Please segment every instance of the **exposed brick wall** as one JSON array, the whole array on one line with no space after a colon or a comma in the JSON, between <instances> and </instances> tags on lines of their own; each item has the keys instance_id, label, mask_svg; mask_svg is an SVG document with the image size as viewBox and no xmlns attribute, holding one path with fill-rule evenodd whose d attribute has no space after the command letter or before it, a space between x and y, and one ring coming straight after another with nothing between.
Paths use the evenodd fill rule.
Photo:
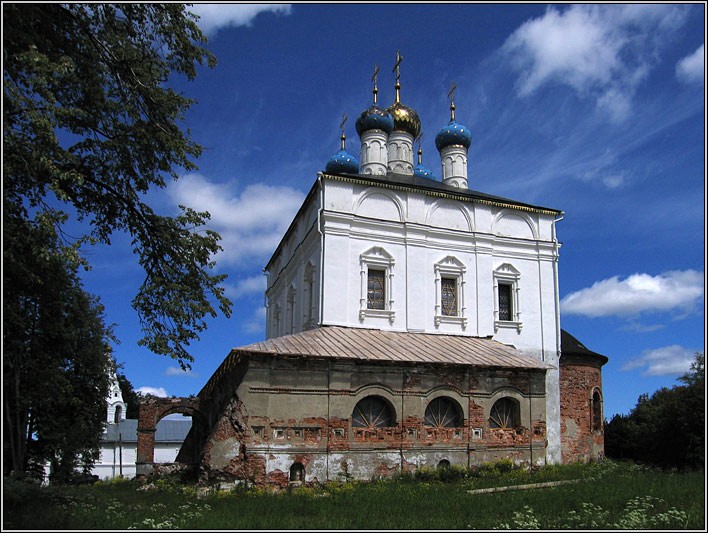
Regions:
<instances>
[{"instance_id":1,"label":"exposed brick wall","mask_svg":"<svg viewBox=\"0 0 708 533\"><path fill-rule=\"evenodd\" d=\"M215 420L202 453L201 482L216 482L246 479L250 482L284 487L289 483L291 464L298 462L305 467L305 483L350 477L364 479L389 476L403 470L414 470L422 466L435 467L442 460L465 466L506 458L519 462L544 461L546 444L545 408L530 409L529 402L545 403L545 374L537 371L493 369L469 369L461 366L385 365L352 362L339 364L329 380L327 362L259 358L251 361L238 390L211 418ZM368 429L351 426L351 414L357 401L368 394L387 396L395 411L395 426ZM490 408L495 400L506 393L499 391L508 391L521 401L523 424L513 429L494 429L489 426ZM459 404L462 415L461 427L439 428L425 426L424 411L429 402L440 395L450 398Z\"/></svg>"},{"instance_id":2,"label":"exposed brick wall","mask_svg":"<svg viewBox=\"0 0 708 533\"><path fill-rule=\"evenodd\" d=\"M195 435L208 424L203 412L200 399L195 397L184 398L180 397L162 398L148 395L140 402L137 439L136 476L141 477L154 474L154 450L156 426L161 419L173 413L182 413L193 417L193 431Z\"/></svg>"},{"instance_id":3,"label":"exposed brick wall","mask_svg":"<svg viewBox=\"0 0 708 533\"><path fill-rule=\"evenodd\" d=\"M593 408L592 399L594 391L598 391L602 399L602 387L601 364L597 358L572 355L565 355L560 359L561 431L561 441L562 459L564 463L570 462L596 460L604 456L604 434L602 422L599 430L593 430L592 426Z\"/></svg>"}]
</instances>

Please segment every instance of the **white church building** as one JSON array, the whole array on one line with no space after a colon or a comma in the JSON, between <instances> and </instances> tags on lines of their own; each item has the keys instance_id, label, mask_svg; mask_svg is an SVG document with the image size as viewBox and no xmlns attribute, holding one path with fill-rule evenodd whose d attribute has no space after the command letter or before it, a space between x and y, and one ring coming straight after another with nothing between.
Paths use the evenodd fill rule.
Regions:
<instances>
[{"instance_id":1,"label":"white church building","mask_svg":"<svg viewBox=\"0 0 708 533\"><path fill-rule=\"evenodd\" d=\"M266 340L233 349L199 394L204 424L192 437L198 450L201 480L250 480L256 483L283 484L347 478L371 479L400 471L455 464L469 466L503 458L535 464L598 458L603 450L601 368L607 358L589 351L575 339L573 358L562 358L558 263L560 246L555 225L564 217L561 210L493 196L469 188L468 156L473 136L457 118L453 90L449 112L434 140L440 155L440 179L422 165L422 153L413 149L422 127L417 112L401 102L400 56L397 60L394 102L386 109L378 106L378 88L374 80L373 103L359 115L355 126L360 139L360 159L347 152L344 128L340 148L317 176L302 205L264 269L267 274Z\"/></svg>"}]
</instances>

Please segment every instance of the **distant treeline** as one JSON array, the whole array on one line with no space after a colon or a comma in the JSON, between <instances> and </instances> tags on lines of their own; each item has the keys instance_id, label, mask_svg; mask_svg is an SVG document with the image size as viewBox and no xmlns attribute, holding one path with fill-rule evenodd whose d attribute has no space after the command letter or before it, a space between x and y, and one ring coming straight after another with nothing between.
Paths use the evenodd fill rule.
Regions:
<instances>
[{"instance_id":1,"label":"distant treeline","mask_svg":"<svg viewBox=\"0 0 708 533\"><path fill-rule=\"evenodd\" d=\"M608 458L619 459L628 459L666 469L690 470L703 468L705 464L705 384L704 353L697 353L689 371L678 379L683 384L668 388L661 388L651 395L643 394L639 397L637 404L627 415L616 414L605 426L605 453Z\"/></svg>"}]
</instances>

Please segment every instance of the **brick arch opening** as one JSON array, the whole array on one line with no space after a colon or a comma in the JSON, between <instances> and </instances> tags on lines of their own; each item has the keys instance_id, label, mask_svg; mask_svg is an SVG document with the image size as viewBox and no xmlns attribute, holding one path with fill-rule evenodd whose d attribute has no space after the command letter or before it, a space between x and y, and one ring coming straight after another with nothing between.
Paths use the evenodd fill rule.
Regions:
<instances>
[{"instance_id":1,"label":"brick arch opening","mask_svg":"<svg viewBox=\"0 0 708 533\"><path fill-rule=\"evenodd\" d=\"M140 477L153 474L154 468L154 455L156 427L159 421L172 414L178 413L185 414L192 417L192 427L175 461L187 465L194 465L198 463L200 446L198 445L207 435L208 424L207 419L203 412L200 399L196 397L182 398L178 397L168 398L160 398L149 395L140 402L137 436L136 476Z\"/></svg>"}]
</instances>

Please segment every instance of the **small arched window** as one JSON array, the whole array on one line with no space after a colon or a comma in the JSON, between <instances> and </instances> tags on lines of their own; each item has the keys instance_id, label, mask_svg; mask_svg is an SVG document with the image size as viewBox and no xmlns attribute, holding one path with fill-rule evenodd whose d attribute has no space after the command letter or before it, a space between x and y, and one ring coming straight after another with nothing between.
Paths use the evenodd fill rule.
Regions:
<instances>
[{"instance_id":1,"label":"small arched window","mask_svg":"<svg viewBox=\"0 0 708 533\"><path fill-rule=\"evenodd\" d=\"M290 482L300 482L304 481L305 475L305 469L303 464L295 461L290 468Z\"/></svg>"},{"instance_id":2,"label":"small arched window","mask_svg":"<svg viewBox=\"0 0 708 533\"><path fill-rule=\"evenodd\" d=\"M439 469L449 468L450 466L450 461L446 459L442 459L437 465Z\"/></svg>"},{"instance_id":3,"label":"small arched window","mask_svg":"<svg viewBox=\"0 0 708 533\"><path fill-rule=\"evenodd\" d=\"M520 414L519 403L514 399L507 396L496 401L491 409L489 421L491 428L502 428L506 429L513 428L520 425Z\"/></svg>"},{"instance_id":4,"label":"small arched window","mask_svg":"<svg viewBox=\"0 0 708 533\"><path fill-rule=\"evenodd\" d=\"M357 403L352 414L352 427L376 428L377 427L390 427L395 425L395 421L392 410L388 402L384 399L378 396L368 396Z\"/></svg>"},{"instance_id":5,"label":"small arched window","mask_svg":"<svg viewBox=\"0 0 708 533\"><path fill-rule=\"evenodd\" d=\"M425 425L438 428L451 427L462 427L462 417L461 410L458 404L450 398L444 397L439 397L432 400L428 405L425 412Z\"/></svg>"},{"instance_id":6,"label":"small arched window","mask_svg":"<svg viewBox=\"0 0 708 533\"><path fill-rule=\"evenodd\" d=\"M117 405L115 409L114 418L114 423L118 423L121 421L122 417L122 407L121 405Z\"/></svg>"},{"instance_id":7,"label":"small arched window","mask_svg":"<svg viewBox=\"0 0 708 533\"><path fill-rule=\"evenodd\" d=\"M595 390L592 396L592 410L591 414L592 420L592 431L601 431L603 426L602 411L602 399L599 391Z\"/></svg>"}]
</instances>

